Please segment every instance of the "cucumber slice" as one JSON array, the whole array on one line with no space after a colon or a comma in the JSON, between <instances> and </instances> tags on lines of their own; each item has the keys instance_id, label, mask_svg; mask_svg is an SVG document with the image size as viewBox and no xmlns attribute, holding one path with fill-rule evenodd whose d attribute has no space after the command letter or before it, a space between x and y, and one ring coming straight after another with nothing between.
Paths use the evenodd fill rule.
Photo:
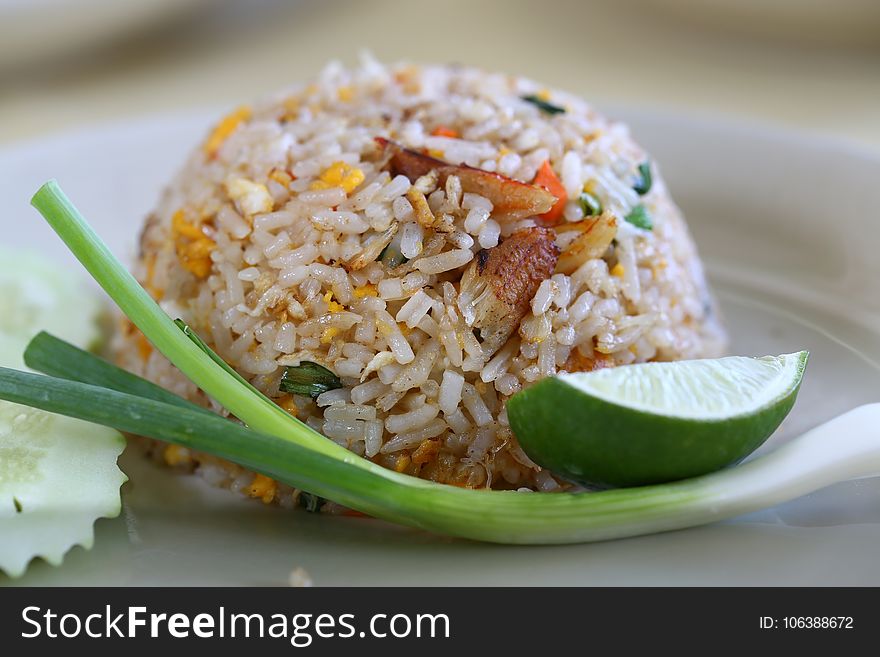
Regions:
<instances>
[{"instance_id":1,"label":"cucumber slice","mask_svg":"<svg viewBox=\"0 0 880 657\"><path fill-rule=\"evenodd\" d=\"M116 465L117 458L126 445L123 436L115 430L3 401L0 405L0 548L0 568L13 578L21 575L34 557L40 556L53 565L59 565L65 553L76 544L91 549L94 537L93 526L97 518L118 516L121 507L119 489L127 478Z\"/></svg>"},{"instance_id":2,"label":"cucumber slice","mask_svg":"<svg viewBox=\"0 0 880 657\"><path fill-rule=\"evenodd\" d=\"M0 365L25 370L22 355L30 339L40 330L44 330L82 348L91 349L97 346L101 336L99 322L103 307L99 293L85 287L80 276L73 275L46 258L30 253L15 252L3 247L0 251Z\"/></svg>"},{"instance_id":3,"label":"cucumber slice","mask_svg":"<svg viewBox=\"0 0 880 657\"><path fill-rule=\"evenodd\" d=\"M93 526L96 518L117 516L121 507L119 488L126 478L115 463L125 444L124 437L114 430L0 400L0 569L13 577L21 575L33 558L39 556L54 565L60 564L65 553L76 544L90 549L94 539ZM2 249L0 253L0 365L25 370L22 355L30 339L40 330L47 330L83 348L95 347L100 338L99 319L103 308L100 296L80 283L80 278L71 275L47 259Z\"/></svg>"}]
</instances>

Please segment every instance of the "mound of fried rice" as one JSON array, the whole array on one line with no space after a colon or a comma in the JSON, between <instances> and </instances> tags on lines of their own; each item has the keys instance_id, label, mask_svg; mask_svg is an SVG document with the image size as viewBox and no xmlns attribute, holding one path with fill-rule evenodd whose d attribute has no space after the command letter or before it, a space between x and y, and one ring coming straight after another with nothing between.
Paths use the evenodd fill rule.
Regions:
<instances>
[{"instance_id":1,"label":"mound of fried rice","mask_svg":"<svg viewBox=\"0 0 880 657\"><path fill-rule=\"evenodd\" d=\"M142 231L136 275L171 317L181 317L229 363L280 406L332 440L388 468L456 486L563 491L568 484L531 462L508 427L504 401L525 386L561 371L581 371L640 362L717 356L726 344L694 245L655 165L622 125L606 119L581 99L525 79L455 66L384 66L366 57L356 69L330 64L315 81L258 104L238 108L216 124L171 183ZM304 503L299 492L229 463L175 446L150 443L157 458L269 503ZM130 325L123 325L115 342L116 357L126 368L222 414ZM313 362L333 373L341 385L316 396L280 390L282 374Z\"/></svg>"}]
</instances>

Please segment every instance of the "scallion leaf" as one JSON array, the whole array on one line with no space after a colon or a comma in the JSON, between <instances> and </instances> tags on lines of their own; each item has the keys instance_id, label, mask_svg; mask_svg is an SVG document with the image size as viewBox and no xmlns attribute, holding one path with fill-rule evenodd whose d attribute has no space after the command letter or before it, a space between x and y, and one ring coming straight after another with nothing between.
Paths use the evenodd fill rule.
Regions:
<instances>
[{"instance_id":1,"label":"scallion leaf","mask_svg":"<svg viewBox=\"0 0 880 657\"><path fill-rule=\"evenodd\" d=\"M812 491L827 482L806 469L804 479L791 478L791 464L802 462L803 456L817 453L813 446L786 445L774 454L704 477L665 484L590 493L545 494L461 489L397 473L360 457L318 434L245 385L182 332L115 258L53 181L42 187L31 201L79 260L145 336L191 380L248 426L202 410L149 398L151 389L124 377L112 377L113 387L144 390L144 397L92 384L0 368L0 399L26 405L170 442L223 458L297 488L379 518L440 533L494 542L529 544L567 543L617 538L693 526L744 513ZM81 351L82 359L95 358Z\"/></svg>"},{"instance_id":2,"label":"scallion leaf","mask_svg":"<svg viewBox=\"0 0 880 657\"><path fill-rule=\"evenodd\" d=\"M580 194L578 201L582 209L585 216L592 216L601 214L602 210L602 205L598 198L592 194L587 192L584 192Z\"/></svg>"},{"instance_id":3,"label":"scallion leaf","mask_svg":"<svg viewBox=\"0 0 880 657\"><path fill-rule=\"evenodd\" d=\"M24 362L30 368L41 373L74 381L91 384L190 409L208 411L151 382L128 372L88 352L45 332L40 332L29 343L24 353Z\"/></svg>"},{"instance_id":4,"label":"scallion leaf","mask_svg":"<svg viewBox=\"0 0 880 657\"><path fill-rule=\"evenodd\" d=\"M644 195L648 193L652 186L652 176L650 163L649 161L645 161L638 166L639 177L633 186L633 189L640 195Z\"/></svg>"},{"instance_id":5,"label":"scallion leaf","mask_svg":"<svg viewBox=\"0 0 880 657\"><path fill-rule=\"evenodd\" d=\"M342 384L339 378L330 370L312 361L302 361L299 365L286 367L282 375L279 386L281 391L316 398L321 394L330 390L341 388Z\"/></svg>"},{"instance_id":6,"label":"scallion leaf","mask_svg":"<svg viewBox=\"0 0 880 657\"><path fill-rule=\"evenodd\" d=\"M319 496L304 491L300 493L298 500L299 505L304 508L307 512L314 513L319 513L326 500Z\"/></svg>"},{"instance_id":7,"label":"scallion leaf","mask_svg":"<svg viewBox=\"0 0 880 657\"><path fill-rule=\"evenodd\" d=\"M643 205L639 204L633 208L629 214L624 218L627 222L639 228L646 230L652 230L653 226L653 222L647 210Z\"/></svg>"},{"instance_id":8,"label":"scallion leaf","mask_svg":"<svg viewBox=\"0 0 880 657\"><path fill-rule=\"evenodd\" d=\"M544 112L550 115L562 114L566 112L565 108L557 106L542 99L536 95L523 95L521 99L534 105Z\"/></svg>"},{"instance_id":9,"label":"scallion leaf","mask_svg":"<svg viewBox=\"0 0 880 657\"><path fill-rule=\"evenodd\" d=\"M391 269L407 262L408 260L402 253L399 247L391 243L384 248L379 255L377 259Z\"/></svg>"},{"instance_id":10,"label":"scallion leaf","mask_svg":"<svg viewBox=\"0 0 880 657\"><path fill-rule=\"evenodd\" d=\"M467 489L430 482L376 467L373 471L355 465L362 459L351 453L343 460L208 413L74 381L0 368L0 399L159 439L223 458L291 486L381 519L435 532L491 542L529 544L557 544L611 539L700 525L756 510L771 502L778 503L827 485L827 478L817 477L811 466L818 467L815 444L802 440L742 465L702 477L663 484L596 492L549 494ZM804 477L792 477L792 467L803 469ZM873 465L868 461L865 475Z\"/></svg>"}]
</instances>

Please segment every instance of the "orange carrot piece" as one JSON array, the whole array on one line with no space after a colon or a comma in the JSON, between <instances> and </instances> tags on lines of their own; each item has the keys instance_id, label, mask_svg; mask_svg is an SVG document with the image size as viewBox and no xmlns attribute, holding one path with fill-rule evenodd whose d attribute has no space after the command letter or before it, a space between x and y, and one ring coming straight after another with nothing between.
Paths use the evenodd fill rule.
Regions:
<instances>
[{"instance_id":1,"label":"orange carrot piece","mask_svg":"<svg viewBox=\"0 0 880 657\"><path fill-rule=\"evenodd\" d=\"M459 133L455 130L446 126L440 125L434 129L431 133L432 136L438 136L452 138L459 138Z\"/></svg>"},{"instance_id":2,"label":"orange carrot piece","mask_svg":"<svg viewBox=\"0 0 880 657\"><path fill-rule=\"evenodd\" d=\"M544 225L552 226L558 223L561 217L568 198L564 187L560 180L551 167L549 160L545 160L539 169L533 181L533 184L543 188L555 196L557 200L549 211L543 214L538 216Z\"/></svg>"}]
</instances>

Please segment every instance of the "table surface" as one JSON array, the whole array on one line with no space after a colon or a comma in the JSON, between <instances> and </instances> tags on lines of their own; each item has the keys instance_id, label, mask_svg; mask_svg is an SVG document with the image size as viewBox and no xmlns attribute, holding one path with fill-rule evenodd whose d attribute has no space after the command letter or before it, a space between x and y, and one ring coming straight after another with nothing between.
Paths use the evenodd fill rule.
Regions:
<instances>
[{"instance_id":1,"label":"table surface","mask_svg":"<svg viewBox=\"0 0 880 657\"><path fill-rule=\"evenodd\" d=\"M232 3L221 0L205 0L199 14L85 52L0 70L0 144L140 115L206 106L231 106L314 74L330 57L351 63L366 48L383 61L458 62L522 74L582 94L600 107L623 104L725 116L774 124L853 142L880 154L880 50L864 46L818 45L787 35L776 40L739 32L667 8L661 0L615 3L605 0L482 1L450 0L439 2L378 0L294 1L264 0Z\"/></svg>"}]
</instances>

